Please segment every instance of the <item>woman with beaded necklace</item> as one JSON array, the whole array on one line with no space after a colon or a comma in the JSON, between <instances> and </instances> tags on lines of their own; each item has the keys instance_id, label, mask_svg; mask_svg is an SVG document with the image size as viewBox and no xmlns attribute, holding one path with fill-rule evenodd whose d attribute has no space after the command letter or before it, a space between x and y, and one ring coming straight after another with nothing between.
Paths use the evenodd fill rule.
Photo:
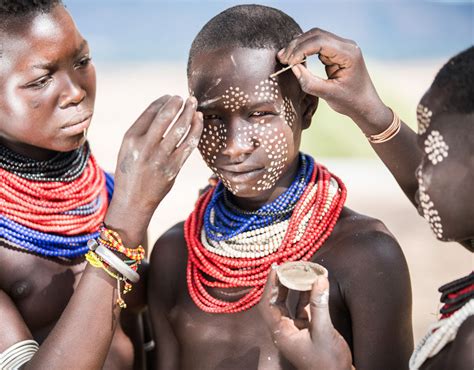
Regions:
<instances>
[{"instance_id":1,"label":"woman with beaded necklace","mask_svg":"<svg viewBox=\"0 0 474 370\"><path fill-rule=\"evenodd\" d=\"M95 95L95 72L87 42L81 35L60 0L24 1L2 2L0 9L0 288L0 369L119 369L140 368L140 346L137 326L129 325L126 334L120 323L122 307L138 311L143 304L143 284L139 284L126 296L143 271L139 266L145 251L139 244L143 241L149 221L155 209L171 187L176 175L193 148L197 146L202 128L202 115L196 112L196 99L187 99L181 114L182 98L165 96L152 103L128 131L121 146L114 180L98 166L86 140L86 133L93 115ZM177 121L164 138L163 135L175 117Z\"/></svg>"},{"instance_id":2,"label":"woman with beaded necklace","mask_svg":"<svg viewBox=\"0 0 474 370\"><path fill-rule=\"evenodd\" d=\"M368 137L374 149L392 173L406 195L428 222L437 238L443 241L456 241L471 252L474 252L474 209L473 205L474 170L474 47L472 46L450 59L437 74L432 85L422 98L417 108L418 136L400 120L393 124L396 114L383 104L372 84L360 50L355 43L319 29L313 29L295 39L277 55L282 63L292 65L304 57L316 54L326 67L328 79L324 80L313 75L302 65L293 66L293 72L306 92L325 99L333 109L350 117ZM276 276L271 273L260 307L277 347L292 359L293 364L302 369L351 369L351 355L344 340L332 325L333 317L329 315L327 295L330 283L323 277L314 285L311 295L312 321L301 330L292 321L276 297L282 288ZM434 322L420 342L406 365L411 369L436 370L461 370L474 369L474 274L471 270L467 275L440 287L442 305L438 322Z\"/></svg>"}]
</instances>

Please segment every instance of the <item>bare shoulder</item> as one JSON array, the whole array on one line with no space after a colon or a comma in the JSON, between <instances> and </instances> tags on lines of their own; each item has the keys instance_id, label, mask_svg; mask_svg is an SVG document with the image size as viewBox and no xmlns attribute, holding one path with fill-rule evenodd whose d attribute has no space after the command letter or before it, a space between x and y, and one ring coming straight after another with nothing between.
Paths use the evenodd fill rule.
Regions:
<instances>
[{"instance_id":1,"label":"bare shoulder","mask_svg":"<svg viewBox=\"0 0 474 370\"><path fill-rule=\"evenodd\" d=\"M183 282L185 274L187 257L187 250L184 235L184 222L180 222L164 233L156 242L151 253L150 260L149 283L149 288L154 294L159 296L163 299L171 299L175 291L176 293L176 287Z\"/></svg>"},{"instance_id":2,"label":"bare shoulder","mask_svg":"<svg viewBox=\"0 0 474 370\"><path fill-rule=\"evenodd\" d=\"M370 256L373 259L389 262L396 262L401 259L404 263L403 253L396 239L382 221L356 212L346 207L345 207L338 221L331 237L331 242L338 253L342 253L350 258L365 259Z\"/></svg>"},{"instance_id":3,"label":"bare shoulder","mask_svg":"<svg viewBox=\"0 0 474 370\"><path fill-rule=\"evenodd\" d=\"M474 354L473 350L474 346L474 315L467 318L460 327L456 336L451 346L448 363L450 364L450 368L454 370L462 370L466 369L472 370L474 367Z\"/></svg>"},{"instance_id":4,"label":"bare shoulder","mask_svg":"<svg viewBox=\"0 0 474 370\"><path fill-rule=\"evenodd\" d=\"M340 285L342 290L351 295L360 289L371 288L375 292L391 287L401 290L400 294L406 294L409 298L410 284L408 267L401 248L397 241L387 228L382 221L358 213L348 208L344 208L331 236L328 240L329 247L326 252L321 248L320 258L326 258L331 265L335 279Z\"/></svg>"}]
</instances>

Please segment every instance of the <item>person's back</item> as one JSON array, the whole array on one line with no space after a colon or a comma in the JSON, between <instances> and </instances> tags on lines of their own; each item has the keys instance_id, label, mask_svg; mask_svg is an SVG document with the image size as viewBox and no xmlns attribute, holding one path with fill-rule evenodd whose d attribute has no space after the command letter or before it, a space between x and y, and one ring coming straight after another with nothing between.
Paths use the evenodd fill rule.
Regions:
<instances>
[{"instance_id":1,"label":"person's back","mask_svg":"<svg viewBox=\"0 0 474 370\"><path fill-rule=\"evenodd\" d=\"M382 223L344 207L346 192L342 182L310 157L299 153L301 132L310 125L318 100L304 93L291 73L285 73L276 78L268 77L282 66L276 60L276 53L301 31L291 18L271 8L256 6L242 6L229 9L212 19L198 35L193 43L188 64L189 87L199 103L198 108L204 115L204 130L199 147L205 161L221 180L217 187L209 190L201 197L186 224L176 225L158 240L152 252L149 286L149 302L156 344L155 367L163 369L202 369L215 368L238 369L289 369L294 367L277 349L256 307L272 264L292 260L311 260L327 268L332 286L329 299L333 323L350 345L356 367L363 369L400 369L405 367L412 349L410 281L405 260L398 244ZM306 294L299 295L291 293L288 299L289 310L305 325Z\"/></svg>"}]
</instances>

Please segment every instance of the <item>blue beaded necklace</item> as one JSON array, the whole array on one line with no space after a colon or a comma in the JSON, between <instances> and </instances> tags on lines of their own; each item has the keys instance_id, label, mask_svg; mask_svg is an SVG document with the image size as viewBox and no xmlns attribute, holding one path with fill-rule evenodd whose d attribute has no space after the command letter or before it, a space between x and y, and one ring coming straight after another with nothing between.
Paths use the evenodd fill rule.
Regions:
<instances>
[{"instance_id":1,"label":"blue beaded necklace","mask_svg":"<svg viewBox=\"0 0 474 370\"><path fill-rule=\"evenodd\" d=\"M207 208L204 215L204 227L207 238L216 241L221 241L230 239L241 233L258 229L264 227L289 219L297 202L298 202L311 178L314 167L314 161L312 157L306 154L300 153L299 158L299 165L298 172L294 180L287 190L270 203L263 206L259 209L251 212L240 209L229 201L229 196L228 191L220 180Z\"/></svg>"}]
</instances>

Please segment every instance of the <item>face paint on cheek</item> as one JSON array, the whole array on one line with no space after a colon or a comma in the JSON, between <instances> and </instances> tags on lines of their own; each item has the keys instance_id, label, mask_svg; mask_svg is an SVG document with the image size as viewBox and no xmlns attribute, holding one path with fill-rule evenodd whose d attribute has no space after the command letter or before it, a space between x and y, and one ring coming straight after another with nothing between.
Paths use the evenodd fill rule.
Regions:
<instances>
[{"instance_id":1,"label":"face paint on cheek","mask_svg":"<svg viewBox=\"0 0 474 370\"><path fill-rule=\"evenodd\" d=\"M222 122L218 124L213 124L203 128L203 131L200 142L198 146L202 156L206 163L219 178L223 183L225 187L235 194L239 191L237 184L235 188L214 165L217 158L217 154L224 148L226 147L227 137L227 130Z\"/></svg>"},{"instance_id":2,"label":"face paint on cheek","mask_svg":"<svg viewBox=\"0 0 474 370\"><path fill-rule=\"evenodd\" d=\"M419 104L417 108L418 133L419 135L423 135L425 133L429 126L431 121L432 113L429 109L421 104Z\"/></svg>"},{"instance_id":3,"label":"face paint on cheek","mask_svg":"<svg viewBox=\"0 0 474 370\"><path fill-rule=\"evenodd\" d=\"M265 119L261 119L258 123L252 125L252 127L244 128L242 134L239 134L240 140L245 141L254 146L260 146L267 156L270 161L270 165L266 168L262 178L258 180L256 185L252 186L252 190L259 191L264 191L272 188L282 173L286 163L288 152L288 144L285 135L278 128L274 127L269 123L266 123Z\"/></svg>"},{"instance_id":4,"label":"face paint on cheek","mask_svg":"<svg viewBox=\"0 0 474 370\"><path fill-rule=\"evenodd\" d=\"M297 115L296 111L291 100L287 97L285 97L284 100L282 111L282 117L285 121L285 122L288 126L293 127L293 125L296 119Z\"/></svg>"},{"instance_id":5,"label":"face paint on cheek","mask_svg":"<svg viewBox=\"0 0 474 370\"><path fill-rule=\"evenodd\" d=\"M439 213L435 208L434 204L427 193L425 185L423 179L423 175L421 169L422 168L418 168L416 175L418 182L419 200L421 209L424 217L428 222L432 230L439 240L443 238L443 232L442 221L439 215Z\"/></svg>"},{"instance_id":6,"label":"face paint on cheek","mask_svg":"<svg viewBox=\"0 0 474 370\"><path fill-rule=\"evenodd\" d=\"M439 131L433 130L428 136L424 142L425 146L424 150L432 164L435 165L443 161L443 159L448 157L449 146L447 145Z\"/></svg>"}]
</instances>

